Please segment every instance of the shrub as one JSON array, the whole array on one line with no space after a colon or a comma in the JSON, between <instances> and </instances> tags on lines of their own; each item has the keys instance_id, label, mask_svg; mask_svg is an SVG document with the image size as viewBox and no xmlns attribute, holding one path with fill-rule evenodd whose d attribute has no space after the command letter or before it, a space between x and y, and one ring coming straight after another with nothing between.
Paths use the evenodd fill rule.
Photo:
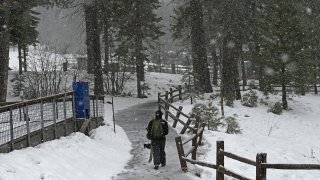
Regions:
<instances>
[{"instance_id":1,"label":"shrub","mask_svg":"<svg viewBox=\"0 0 320 180\"><path fill-rule=\"evenodd\" d=\"M238 121L237 123L237 119L234 117L226 117L224 120L224 126L227 128L226 133L231 134L237 134L241 133L241 130Z\"/></svg>"},{"instance_id":2,"label":"shrub","mask_svg":"<svg viewBox=\"0 0 320 180\"><path fill-rule=\"evenodd\" d=\"M257 105L257 103L258 97L256 92L252 90L248 91L250 92L244 94L242 98L242 103L244 106L251 107L256 107Z\"/></svg>"},{"instance_id":3,"label":"shrub","mask_svg":"<svg viewBox=\"0 0 320 180\"><path fill-rule=\"evenodd\" d=\"M280 102L276 102L273 107L271 107L268 111L272 112L273 113L278 115L282 114L283 108L282 107L282 103Z\"/></svg>"},{"instance_id":4,"label":"shrub","mask_svg":"<svg viewBox=\"0 0 320 180\"><path fill-rule=\"evenodd\" d=\"M192 109L192 113L200 117L201 117L202 120L207 123L208 127L208 130L217 130L219 125L221 124L219 120L218 118L217 120L218 114L218 108L217 108L211 104L210 102L208 106L204 104L199 103L195 105L194 106Z\"/></svg>"},{"instance_id":5,"label":"shrub","mask_svg":"<svg viewBox=\"0 0 320 180\"><path fill-rule=\"evenodd\" d=\"M12 79L13 85L13 89L12 91L14 96L17 97L20 95L21 91L24 91L25 89L25 84L24 86L25 81L24 76L16 74L14 79Z\"/></svg>"},{"instance_id":6,"label":"shrub","mask_svg":"<svg viewBox=\"0 0 320 180\"><path fill-rule=\"evenodd\" d=\"M227 118L219 116L219 111L217 107L216 107L211 103L207 104L209 105L202 104L198 103L200 104L196 104L192 109L192 113L198 116L200 116L203 121L207 123L208 127L208 130L214 130L216 131L220 129L218 128L226 128L226 133L232 134L236 134L241 133L241 131L238 122L237 122L235 117L227 117Z\"/></svg>"}]
</instances>

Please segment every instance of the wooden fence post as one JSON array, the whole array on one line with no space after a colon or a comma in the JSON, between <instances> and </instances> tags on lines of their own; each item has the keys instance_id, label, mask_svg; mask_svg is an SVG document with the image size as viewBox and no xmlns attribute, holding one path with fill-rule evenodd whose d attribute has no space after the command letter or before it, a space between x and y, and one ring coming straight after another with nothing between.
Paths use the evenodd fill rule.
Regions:
<instances>
[{"instance_id":1,"label":"wooden fence post","mask_svg":"<svg viewBox=\"0 0 320 180\"><path fill-rule=\"evenodd\" d=\"M40 112L41 124L42 138L42 142L45 142L46 140L45 134L44 121L44 112L43 114L44 109L43 104L43 100L41 100L40 105Z\"/></svg>"},{"instance_id":2,"label":"wooden fence post","mask_svg":"<svg viewBox=\"0 0 320 180\"><path fill-rule=\"evenodd\" d=\"M216 154L216 164L217 168L220 166L224 166L224 156L222 152L221 151L221 150L224 151L224 141L217 141ZM224 180L224 174L220 172L217 169L216 171L216 180Z\"/></svg>"},{"instance_id":3,"label":"wooden fence post","mask_svg":"<svg viewBox=\"0 0 320 180\"><path fill-rule=\"evenodd\" d=\"M263 168L261 165L261 163L266 163L267 161L267 154L265 153L259 153L258 155L257 153L256 160L256 180L266 180L266 168Z\"/></svg>"},{"instance_id":4,"label":"wooden fence post","mask_svg":"<svg viewBox=\"0 0 320 180\"><path fill-rule=\"evenodd\" d=\"M168 99L168 91L166 91L165 98L166 101L165 106L165 119L168 120L168 115L169 107L168 102L169 104Z\"/></svg>"},{"instance_id":5,"label":"wooden fence post","mask_svg":"<svg viewBox=\"0 0 320 180\"><path fill-rule=\"evenodd\" d=\"M188 128L188 127L191 123L192 119L191 121L191 117L189 117L186 123L186 124L181 131L180 134L184 134Z\"/></svg>"},{"instance_id":6,"label":"wooden fence post","mask_svg":"<svg viewBox=\"0 0 320 180\"><path fill-rule=\"evenodd\" d=\"M179 100L182 100L182 86L180 84L178 88L179 92Z\"/></svg>"},{"instance_id":7,"label":"wooden fence post","mask_svg":"<svg viewBox=\"0 0 320 180\"><path fill-rule=\"evenodd\" d=\"M52 102L53 115L53 119L54 131L54 139L57 139L57 127L56 122L57 118L56 114L57 116L56 111L56 102L55 97Z\"/></svg>"},{"instance_id":8,"label":"wooden fence post","mask_svg":"<svg viewBox=\"0 0 320 180\"><path fill-rule=\"evenodd\" d=\"M196 118L196 123L193 130L193 134L197 135L195 136L196 137L192 139L192 145L194 148L194 150L192 152L192 160L196 160L197 152L197 143L198 135L197 137L198 125L198 121L197 119L199 118Z\"/></svg>"},{"instance_id":9,"label":"wooden fence post","mask_svg":"<svg viewBox=\"0 0 320 180\"><path fill-rule=\"evenodd\" d=\"M10 108L10 147L12 152L14 149L14 134L13 127L14 129L13 120L13 115L12 108Z\"/></svg>"},{"instance_id":10,"label":"wooden fence post","mask_svg":"<svg viewBox=\"0 0 320 180\"><path fill-rule=\"evenodd\" d=\"M182 142L181 137L182 136L179 136L175 138L176 145L177 149L180 162L181 168L181 169L183 172L187 172L188 171L187 166L186 160L184 158L185 156Z\"/></svg>"},{"instance_id":11,"label":"wooden fence post","mask_svg":"<svg viewBox=\"0 0 320 180\"><path fill-rule=\"evenodd\" d=\"M158 110L162 110L161 109L160 103L162 102L160 102L161 94L159 91L158 96Z\"/></svg>"},{"instance_id":12,"label":"wooden fence post","mask_svg":"<svg viewBox=\"0 0 320 180\"><path fill-rule=\"evenodd\" d=\"M199 145L201 146L202 145L203 133L205 129L206 124L204 123L203 122L201 126L203 129L204 130L200 133L199 138Z\"/></svg>"},{"instance_id":13,"label":"wooden fence post","mask_svg":"<svg viewBox=\"0 0 320 180\"><path fill-rule=\"evenodd\" d=\"M173 125L171 126L174 128L176 128L177 123L179 118L181 114L181 112L183 108L182 106L179 106L179 110L177 111L176 118L174 121Z\"/></svg>"},{"instance_id":14,"label":"wooden fence post","mask_svg":"<svg viewBox=\"0 0 320 180\"><path fill-rule=\"evenodd\" d=\"M170 102L173 103L173 90L174 89L170 88Z\"/></svg>"},{"instance_id":15,"label":"wooden fence post","mask_svg":"<svg viewBox=\"0 0 320 180\"><path fill-rule=\"evenodd\" d=\"M30 129L30 119L28 113L28 106L29 105L25 104L25 109L24 114L26 123L27 135L27 146L30 147L31 145Z\"/></svg>"},{"instance_id":16,"label":"wooden fence post","mask_svg":"<svg viewBox=\"0 0 320 180\"><path fill-rule=\"evenodd\" d=\"M67 136L67 111L66 107L67 109L66 104L66 95L64 95L63 100L63 109L64 117L63 115L64 119L64 122L65 136Z\"/></svg>"}]
</instances>

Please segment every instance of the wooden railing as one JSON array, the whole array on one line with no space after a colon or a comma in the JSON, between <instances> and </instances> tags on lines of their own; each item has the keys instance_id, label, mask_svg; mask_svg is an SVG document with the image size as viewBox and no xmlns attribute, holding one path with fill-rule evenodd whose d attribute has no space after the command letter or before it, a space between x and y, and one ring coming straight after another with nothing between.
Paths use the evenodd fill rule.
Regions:
<instances>
[{"instance_id":1,"label":"wooden railing","mask_svg":"<svg viewBox=\"0 0 320 180\"><path fill-rule=\"evenodd\" d=\"M170 91L166 91L163 96L160 92L158 95L158 100L159 110L164 110L165 114L165 118L167 121L169 117L173 119L173 123L172 127L175 128L179 122L183 127L179 134L184 134L188 129L193 132L191 136L183 141L182 140L181 136L177 136L175 139L179 158L182 172L188 172L187 163L195 164L217 170L216 171L216 180L224 180L224 175L243 180L250 180L251 178L246 177L226 168L224 165L225 156L232 159L246 164L251 165L256 167L256 180L267 180L267 169L297 170L320 170L320 164L275 164L267 163L267 153L257 153L255 161L235 154L224 150L224 141L217 141L216 152L216 164L213 164L206 162L196 160L198 147L200 146L202 142L203 134L206 124L202 122L200 117L193 115L190 116L182 112L183 107L181 106L178 108L170 104L177 100L181 100L183 93L180 85L177 90L170 89ZM190 142L192 142L191 148L185 151L183 146ZM186 122L180 119L181 115L188 119ZM174 109L177 113L173 115L170 111L170 109ZM192 154L191 159L187 157ZM194 123L193 127L190 125ZM174 93L179 93L175 95Z\"/></svg>"},{"instance_id":2,"label":"wooden railing","mask_svg":"<svg viewBox=\"0 0 320 180\"><path fill-rule=\"evenodd\" d=\"M224 180L224 175L226 175L239 179L243 180L247 180L252 179L236 173L224 167L224 157L227 157L232 159L246 164L251 165L256 167L256 180L266 180L267 178L267 169L273 169L296 170L319 170L320 168L320 164L268 164L267 161L267 154L265 153L258 153L256 156L256 160L251 160L244 157L239 156L230 152L225 151L224 146L224 141L217 141L216 158L216 164L211 164L203 162L195 161L189 161L189 162L210 168L215 169L216 169L216 180Z\"/></svg>"},{"instance_id":3,"label":"wooden railing","mask_svg":"<svg viewBox=\"0 0 320 180\"><path fill-rule=\"evenodd\" d=\"M181 136L176 137L175 139L179 157L181 168L184 172L187 172L187 163L185 162L196 160L197 152L198 147L202 144L202 138L203 134L206 124L201 121L201 117L197 116L193 114L190 116L182 112L183 107L181 106L177 108L171 104L176 100L182 100L182 96L183 94L181 84L175 91L170 87L170 91L166 91L164 95L158 94L158 100L159 110L164 110L165 118L168 122L168 117L172 118L173 122L172 128L176 128L177 124L179 123L183 126L179 134L185 134L188 130L192 132L192 135L183 142ZM185 151L183 146L190 142L192 142L191 148ZM180 119L181 116L185 117L188 120L185 122ZM176 114L171 114L170 109L176 110ZM192 155L191 159L186 159L191 153ZM191 125L194 124L194 126Z\"/></svg>"}]
</instances>

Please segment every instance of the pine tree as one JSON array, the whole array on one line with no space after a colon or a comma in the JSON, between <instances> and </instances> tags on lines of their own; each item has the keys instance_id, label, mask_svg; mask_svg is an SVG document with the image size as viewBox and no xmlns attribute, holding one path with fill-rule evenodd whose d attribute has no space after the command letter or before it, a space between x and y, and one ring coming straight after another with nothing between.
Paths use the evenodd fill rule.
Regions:
<instances>
[{"instance_id":1,"label":"pine tree","mask_svg":"<svg viewBox=\"0 0 320 180\"><path fill-rule=\"evenodd\" d=\"M287 85L294 86L302 93L304 93L308 84L312 71L310 71L312 67L312 57L309 49L310 45L310 41L307 37L308 32L303 27L309 23L307 22L302 23L302 18L306 16L306 11L302 10L300 2L284 1L280 1L270 0L272 1L265 2L259 18L260 22L259 24L262 34L263 35L259 37L262 51L260 52L263 58L262 65L264 68L266 79L270 84L279 84L282 88L282 103L283 109L288 109L287 96Z\"/></svg>"},{"instance_id":2,"label":"pine tree","mask_svg":"<svg viewBox=\"0 0 320 180\"><path fill-rule=\"evenodd\" d=\"M207 52L206 48L204 23L203 14L202 2L199 0L190 0L179 4L178 8L175 9L175 13L174 22L172 27L174 39L182 39L186 38L191 45L192 58L193 66L193 72L199 76L199 80L195 82L195 86L199 91L204 92L212 92L212 90L209 73L207 57Z\"/></svg>"},{"instance_id":3,"label":"pine tree","mask_svg":"<svg viewBox=\"0 0 320 180\"><path fill-rule=\"evenodd\" d=\"M141 0L118 0L117 3L117 16L118 18L117 23L119 27L119 30L117 35L117 39L121 41L121 43L129 49L132 54L132 59L135 61L137 78L137 87L138 97L141 98L143 97L142 93L141 84L145 79L144 70L144 63L147 59L147 55L145 51L149 48L152 48L152 45L163 33L159 24L158 24L161 20L154 12L160 5L159 0L151 0L147 1Z\"/></svg>"},{"instance_id":4,"label":"pine tree","mask_svg":"<svg viewBox=\"0 0 320 180\"><path fill-rule=\"evenodd\" d=\"M94 77L94 94L96 95L100 95L104 94L103 83L103 77L101 63L100 41L100 31L98 17L98 12L99 8L98 7L99 4L96 0L90 3L84 4L85 14L87 41L87 56L88 62L87 66L88 70L88 73L93 73Z\"/></svg>"},{"instance_id":5,"label":"pine tree","mask_svg":"<svg viewBox=\"0 0 320 180\"><path fill-rule=\"evenodd\" d=\"M37 5L37 1L33 0L29 1L27 0L23 0L21 1L13 1L11 6L10 7L10 16L9 20L10 34L10 40L11 44L16 45L18 45L19 59L19 74L22 74L22 68L25 67L25 72L26 70L26 62L23 63L22 59L23 59L22 51L26 51L29 45L37 43L38 32L36 28L39 22L39 18L35 17L40 14L39 13L31 9Z\"/></svg>"}]
</instances>

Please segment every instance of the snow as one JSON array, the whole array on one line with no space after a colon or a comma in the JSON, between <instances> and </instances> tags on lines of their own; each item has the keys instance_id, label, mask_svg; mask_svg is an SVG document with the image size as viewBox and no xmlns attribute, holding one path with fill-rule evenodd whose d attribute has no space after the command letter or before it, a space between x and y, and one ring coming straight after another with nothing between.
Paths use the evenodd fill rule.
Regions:
<instances>
[{"instance_id":1,"label":"snow","mask_svg":"<svg viewBox=\"0 0 320 180\"><path fill-rule=\"evenodd\" d=\"M284 111L282 115L276 115L267 111L273 104L281 99L280 95L269 95L269 98L263 100L269 104L267 105L260 104L255 108L246 107L241 105L240 101L236 101L233 108L225 107L225 115L230 116L237 115L242 130L242 134L235 135L212 131L205 131L204 135L205 139L205 145L199 149L204 155L200 156L198 160L216 164L216 141L224 140L225 144L225 150L250 159L255 161L257 153L267 153L267 163L298 164L320 164L320 145L318 141L320 134L319 128L320 124L319 118L320 96L311 94L304 96L291 95L289 101L290 111ZM301 180L320 179L320 174L319 170L275 170L267 169L267 179L277 180L288 179L292 180L297 179ZM229 169L250 178L255 178L255 167L248 165L226 158L225 159L225 166ZM212 179L215 175L215 171L207 168L203 168L202 179ZM175 106L183 106L184 113L190 113L192 107L189 101L175 103ZM214 106L219 107L217 99ZM262 93L258 93L260 98L263 98ZM201 103L206 103L209 101L205 101Z\"/></svg>"},{"instance_id":2,"label":"snow","mask_svg":"<svg viewBox=\"0 0 320 180\"><path fill-rule=\"evenodd\" d=\"M265 96L258 92L259 102L261 97L268 105L258 103L258 107L252 108L242 106L240 101L236 101L233 108L225 107L225 116L232 116L236 114L242 130L242 134L235 135L205 130L204 135L204 146L200 146L198 160L214 164L216 160L216 141L221 140L225 141L225 150L250 159L255 160L257 153L267 153L267 162L274 163L320 164L320 145L318 140L320 136L320 110L320 96L311 94L305 96L289 95L289 111L284 111L282 115L275 115L267 110L281 99L281 94ZM130 153L131 145L122 127L116 126L116 135L113 131L111 104L105 104L105 119L106 125L92 131L90 137L75 132L70 136L44 143L36 147L19 150L6 154L0 154L0 180L32 180L36 179L57 180L83 180L88 179L101 180L110 179L117 174L123 171L126 164L131 157ZM139 99L132 97L114 97L114 106L116 111L128 108L139 103L156 100L158 92L163 92L171 87L180 84L181 75L157 73L146 73L146 82L151 87L149 99ZM274 180L286 179L295 180L301 180L320 179L320 172L316 170L301 170L297 171L281 170L267 170L267 178ZM255 167L225 158L225 167L235 172L250 178L255 178ZM194 174L195 169L201 172L201 180L215 179L215 170L187 164L190 169L189 173ZM192 108L190 101L173 103L176 107L183 106L183 112L190 113ZM126 84L125 91L135 93L135 79ZM217 108L219 99L215 99L214 103ZM177 131L181 130L182 126L178 124ZM105 100L111 101L108 95ZM195 180L200 178L192 175ZM207 103L207 100L199 102ZM233 179L227 176L226 179ZM187 138L187 134L182 137Z\"/></svg>"},{"instance_id":3,"label":"snow","mask_svg":"<svg viewBox=\"0 0 320 180\"><path fill-rule=\"evenodd\" d=\"M131 144L122 128L116 125L116 134L114 134L112 116L112 106L109 104L105 104L105 114L104 118L106 125L92 131L90 137L88 137L80 133L73 133L72 135L38 145L38 146L15 151L5 154L0 154L0 180L32 180L36 179L55 180L85 180L89 179L98 180L103 180L110 179L123 170L126 164L132 157L130 153L131 149ZM158 91L162 91L179 83L179 78L168 74L147 73L146 81L151 88L150 93L150 98L144 99L139 99L131 97L114 97L114 107L116 112L147 101L156 100ZM134 79L127 83L127 90L135 93L135 82ZM110 101L111 97L107 96L105 101ZM171 78L175 80L174 82Z\"/></svg>"}]
</instances>

